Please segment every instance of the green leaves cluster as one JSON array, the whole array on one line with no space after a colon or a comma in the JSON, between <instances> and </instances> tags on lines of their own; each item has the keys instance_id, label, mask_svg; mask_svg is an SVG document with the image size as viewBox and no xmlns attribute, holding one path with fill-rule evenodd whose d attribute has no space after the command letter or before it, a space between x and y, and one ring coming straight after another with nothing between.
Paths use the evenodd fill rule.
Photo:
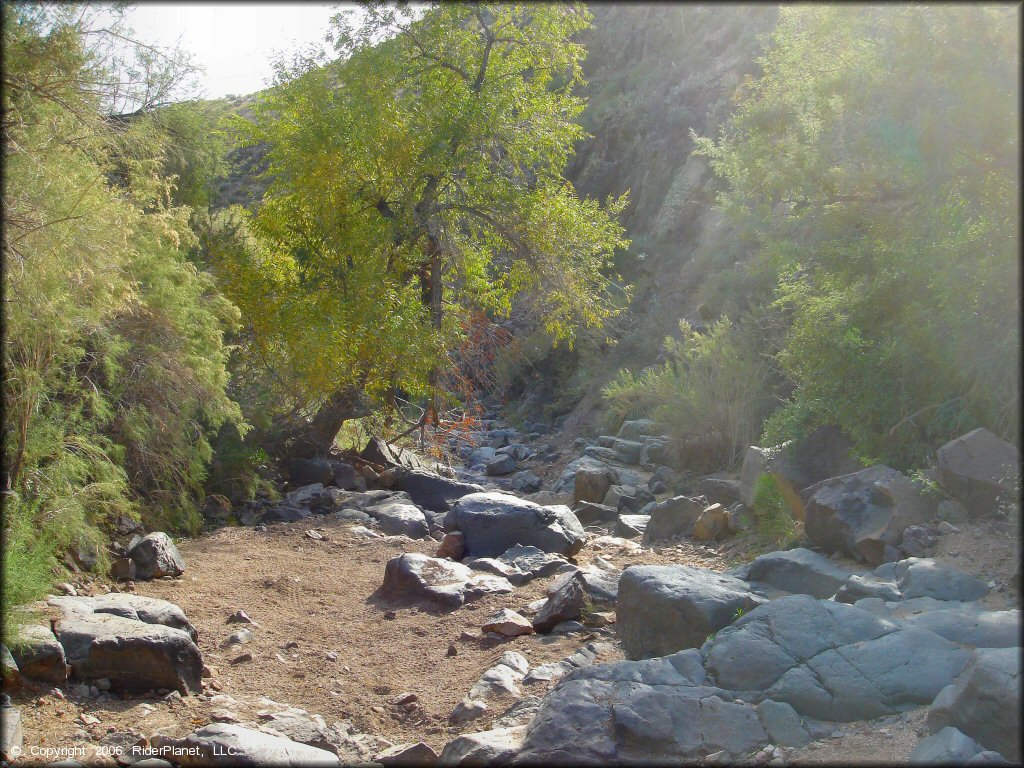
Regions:
<instances>
[{"instance_id":1,"label":"green leaves cluster","mask_svg":"<svg viewBox=\"0 0 1024 768\"><path fill-rule=\"evenodd\" d=\"M227 422L240 422L239 409L225 394L227 376L223 329L237 321L237 310L217 292L211 276L199 270L189 258L197 242L189 226L191 208L177 204L176 177L168 173L174 139L149 112L113 117L107 110L123 101L133 73L119 72L96 44L88 13L81 8L4 5L4 313L6 328L3 350L4 447L6 552L14 554L4 569L5 587L19 584L19 600L45 588L38 565L72 545L103 542L105 525L115 514L148 515L152 523L186 528L198 524L197 503L210 455L208 432ZM128 102L138 111L161 89L142 81Z\"/></svg>"},{"instance_id":2,"label":"green leaves cluster","mask_svg":"<svg viewBox=\"0 0 1024 768\"><path fill-rule=\"evenodd\" d=\"M746 94L718 140L698 139L698 149L729 184L720 201L754 248L758 260L777 271L775 309L787 318L789 330L776 360L796 391L768 426L772 438L791 437L781 425L837 423L854 438L863 454L903 465L920 461L937 443L980 424L1013 439L1018 424L1019 208L1018 42L1013 21L1018 9L976 6L819 6L783 8L762 63L763 76L745 83Z\"/></svg>"},{"instance_id":3,"label":"green leaves cluster","mask_svg":"<svg viewBox=\"0 0 1024 768\"><path fill-rule=\"evenodd\" d=\"M440 388L439 371L463 338L470 310L483 308L494 317L507 316L518 296L556 338L571 338L579 326L597 326L613 311L606 268L615 249L626 244L616 218L626 200L609 201L605 206L579 198L562 174L575 142L584 136L575 119L583 104L572 92L581 81L582 48L570 39L589 22L585 8L571 4L443 4L414 12L403 6L368 5L357 28L338 16L333 34L344 62L282 71L282 82L258 100L253 120L237 125L243 141L268 145L270 187L260 209L245 222L251 238L216 262L226 290L244 313L254 351L274 369L296 404L315 402L336 391L355 387L380 400L396 390L423 397Z\"/></svg>"}]
</instances>

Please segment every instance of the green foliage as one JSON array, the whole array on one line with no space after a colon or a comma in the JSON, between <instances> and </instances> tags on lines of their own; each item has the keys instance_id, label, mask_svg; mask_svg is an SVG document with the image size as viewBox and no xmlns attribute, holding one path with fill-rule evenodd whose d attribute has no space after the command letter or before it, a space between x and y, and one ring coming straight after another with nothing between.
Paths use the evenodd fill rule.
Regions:
<instances>
[{"instance_id":1,"label":"green foliage","mask_svg":"<svg viewBox=\"0 0 1024 768\"><path fill-rule=\"evenodd\" d=\"M246 356L272 369L290 408L310 410L333 392L355 389L383 404L397 391L418 399L456 390L444 377L466 335L472 313L481 309L493 317L507 317L517 296L553 338L573 338L578 327L596 327L615 310L608 297L609 280L603 273L615 249L626 245L615 219L626 199L610 200L605 206L577 196L562 172L582 131L574 121L583 104L572 92L579 83L583 49L570 38L586 26L588 13L579 5L498 5L440 4L413 18L404 8L369 4L357 30L338 17L334 32L343 64L314 67L304 60L280 68L279 83L254 104L254 120L236 122L243 145L266 144L270 187L258 211L251 217L237 213L245 232L213 259L226 292L244 312Z\"/></svg>"},{"instance_id":2,"label":"green foliage","mask_svg":"<svg viewBox=\"0 0 1024 768\"><path fill-rule=\"evenodd\" d=\"M755 483L753 503L751 513L753 518L755 531L773 550L785 546L799 538L796 522L774 476L770 474L762 474Z\"/></svg>"},{"instance_id":3,"label":"green foliage","mask_svg":"<svg viewBox=\"0 0 1024 768\"><path fill-rule=\"evenodd\" d=\"M143 516L154 526L195 529L200 520L196 507L211 455L208 434L226 422L241 423L238 408L225 394L227 375L223 330L237 320L237 310L217 292L211 279L188 259L196 240L188 225L191 209L175 203L175 181L165 173L174 143L150 113L173 89L182 61L143 49L134 65L118 69L125 52L113 56L108 37L129 32L115 23L110 32L92 29L90 11L74 6L4 5L4 313L7 332L3 351L4 467L10 498L5 501L5 535L23 576L5 575L19 601L39 592L44 566L72 544L103 545L106 525L114 515Z\"/></svg>"},{"instance_id":4,"label":"green foliage","mask_svg":"<svg viewBox=\"0 0 1024 768\"><path fill-rule=\"evenodd\" d=\"M612 418L618 423L627 418L650 417L662 424L676 437L714 437L720 445L723 463L735 461L760 432L763 420L773 404L771 364L759 355L757 348L759 336L756 324L749 320L740 324L724 319L714 323L705 334L693 332L684 320L680 325L681 341L670 337L665 342L668 359L665 363L636 373L624 369L602 392Z\"/></svg>"},{"instance_id":5,"label":"green foliage","mask_svg":"<svg viewBox=\"0 0 1024 768\"><path fill-rule=\"evenodd\" d=\"M19 497L8 495L3 504L4 552L2 567L2 587L4 599L3 636L0 640L10 647L14 642L24 613L9 609L40 599L48 593L53 578L55 563L53 543L35 532L36 510L26 507Z\"/></svg>"},{"instance_id":6,"label":"green foliage","mask_svg":"<svg viewBox=\"0 0 1024 768\"><path fill-rule=\"evenodd\" d=\"M802 6L783 8L762 63L763 76L746 81L739 107L717 141L697 138L697 150L729 184L719 200L741 232L757 244L757 270L771 269L778 277L776 309L788 316L788 332L777 359L794 388L791 403L768 426L776 436L801 427L836 422L854 439L860 452L899 466L918 464L938 444L979 424L1015 440L1019 421L1018 166L1018 39L1011 31L1020 9L974 6Z\"/></svg>"}]
</instances>

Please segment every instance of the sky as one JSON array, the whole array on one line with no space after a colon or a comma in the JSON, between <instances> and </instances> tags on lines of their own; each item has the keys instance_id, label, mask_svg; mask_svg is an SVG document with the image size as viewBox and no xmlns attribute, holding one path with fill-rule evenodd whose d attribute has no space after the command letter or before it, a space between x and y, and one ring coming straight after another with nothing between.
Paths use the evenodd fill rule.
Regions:
<instances>
[{"instance_id":1,"label":"sky","mask_svg":"<svg viewBox=\"0 0 1024 768\"><path fill-rule=\"evenodd\" d=\"M275 52L288 52L312 43L322 43L331 16L341 8L352 7L352 3L320 3L308 2L266 3L146 2L127 10L126 21L135 31L137 39L154 45L172 47L180 41L180 47L194 54L194 62L207 70L199 79L205 98L217 98L229 95L245 95L268 87L272 75L271 60Z\"/></svg>"}]
</instances>

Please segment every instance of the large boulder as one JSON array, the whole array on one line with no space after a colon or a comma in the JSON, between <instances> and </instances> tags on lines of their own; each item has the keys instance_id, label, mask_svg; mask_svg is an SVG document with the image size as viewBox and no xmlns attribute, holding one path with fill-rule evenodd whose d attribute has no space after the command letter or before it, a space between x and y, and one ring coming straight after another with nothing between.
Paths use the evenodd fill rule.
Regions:
<instances>
[{"instance_id":1,"label":"large boulder","mask_svg":"<svg viewBox=\"0 0 1024 768\"><path fill-rule=\"evenodd\" d=\"M605 468L587 467L581 467L575 474L573 491L574 503L588 502L601 503L604 499L612 483L613 476L611 472Z\"/></svg>"},{"instance_id":2,"label":"large boulder","mask_svg":"<svg viewBox=\"0 0 1024 768\"><path fill-rule=\"evenodd\" d=\"M16 641L10 650L20 672L27 677L62 685L67 681L68 671L64 650L49 626L34 625L30 624L19 627Z\"/></svg>"},{"instance_id":3,"label":"large boulder","mask_svg":"<svg viewBox=\"0 0 1024 768\"><path fill-rule=\"evenodd\" d=\"M904 627L856 607L803 595L789 595L758 607L718 633L703 649L707 667L718 686L790 704L800 715L834 721L855 721L889 715L928 703L965 667L969 652L927 630L916 627Z\"/></svg>"},{"instance_id":4,"label":"large boulder","mask_svg":"<svg viewBox=\"0 0 1024 768\"><path fill-rule=\"evenodd\" d=\"M484 768L484 766L498 766L506 764L520 750L526 729L525 725L497 728L487 731L459 735L446 745L438 758L437 766L465 766L469 768Z\"/></svg>"},{"instance_id":5,"label":"large boulder","mask_svg":"<svg viewBox=\"0 0 1024 768\"><path fill-rule=\"evenodd\" d=\"M370 515L378 521L383 532L390 535L405 535L415 539L426 537L429 533L430 528L428 519L422 510L418 507L401 499L389 499L379 504L365 508L365 512Z\"/></svg>"},{"instance_id":6,"label":"large boulder","mask_svg":"<svg viewBox=\"0 0 1024 768\"><path fill-rule=\"evenodd\" d=\"M715 541L726 537L729 532L728 520L729 521L728 513L721 505L716 503L704 508L694 525L693 532L693 538L699 541Z\"/></svg>"},{"instance_id":7,"label":"large boulder","mask_svg":"<svg viewBox=\"0 0 1024 768\"><path fill-rule=\"evenodd\" d=\"M366 446L359 456L369 462L386 468L403 467L407 469L430 470L429 466L414 453L410 450L391 445L381 438L374 436L369 439Z\"/></svg>"},{"instance_id":8,"label":"large boulder","mask_svg":"<svg viewBox=\"0 0 1024 768\"><path fill-rule=\"evenodd\" d=\"M594 502L585 501L579 503L573 510L574 514L583 526L600 525L605 526L614 524L618 517L618 510L614 507Z\"/></svg>"},{"instance_id":9,"label":"large boulder","mask_svg":"<svg viewBox=\"0 0 1024 768\"><path fill-rule=\"evenodd\" d=\"M589 666L569 674L542 702L538 712L528 726L522 747L513 764L649 764L653 761L675 764L698 761L709 754L723 750L733 755L744 755L768 743L769 737L754 705L738 699L734 694L708 684L697 650L688 650L663 658Z\"/></svg>"},{"instance_id":10,"label":"large boulder","mask_svg":"<svg viewBox=\"0 0 1024 768\"><path fill-rule=\"evenodd\" d=\"M340 766L338 755L329 751L297 742L282 736L273 735L239 725L226 723L211 723L181 738L157 734L151 738L151 746L174 755L175 762L185 768L193 766L281 766L287 768L302 766Z\"/></svg>"},{"instance_id":11,"label":"large boulder","mask_svg":"<svg viewBox=\"0 0 1024 768\"><path fill-rule=\"evenodd\" d=\"M955 728L947 726L943 728L937 733L924 738L917 744L908 757L908 764L913 765L927 765L931 766L942 765L963 765L974 756L985 750L982 746Z\"/></svg>"},{"instance_id":12,"label":"large boulder","mask_svg":"<svg viewBox=\"0 0 1024 768\"><path fill-rule=\"evenodd\" d=\"M644 531L643 544L648 545L654 542L692 534L694 526L705 507L701 500L684 496L678 496L656 504L650 511L650 518Z\"/></svg>"},{"instance_id":13,"label":"large boulder","mask_svg":"<svg viewBox=\"0 0 1024 768\"><path fill-rule=\"evenodd\" d=\"M887 559L887 548L894 550L901 541L903 530L909 526L926 522L934 514L934 504L925 497L918 486L899 472L881 464L858 472L825 480L807 489L807 500L805 508L805 531L811 542L828 553L838 552L877 566Z\"/></svg>"},{"instance_id":14,"label":"large boulder","mask_svg":"<svg viewBox=\"0 0 1024 768\"><path fill-rule=\"evenodd\" d=\"M1000 502L1010 503L1019 501L1020 489L1020 455L1016 447L983 428L978 428L945 444L937 451L939 482L948 493L962 503L973 517L993 513Z\"/></svg>"},{"instance_id":15,"label":"large boulder","mask_svg":"<svg viewBox=\"0 0 1024 768\"><path fill-rule=\"evenodd\" d=\"M165 532L153 532L144 537L129 550L128 555L136 565L137 578L145 580L166 576L180 576L184 571L186 566L183 558L171 539Z\"/></svg>"},{"instance_id":16,"label":"large boulder","mask_svg":"<svg viewBox=\"0 0 1024 768\"><path fill-rule=\"evenodd\" d=\"M642 437L658 435L661 433L657 423L650 419L638 419L623 422L616 436L622 440L640 441Z\"/></svg>"},{"instance_id":17,"label":"large boulder","mask_svg":"<svg viewBox=\"0 0 1024 768\"><path fill-rule=\"evenodd\" d=\"M396 489L406 492L413 503L423 508L437 512L447 512L455 501L471 493L482 492L484 487L476 484L464 483L422 470L403 470L396 470Z\"/></svg>"},{"instance_id":18,"label":"large boulder","mask_svg":"<svg viewBox=\"0 0 1024 768\"><path fill-rule=\"evenodd\" d=\"M740 478L740 500L749 507L753 505L754 487L758 477L763 474L774 474L782 487L796 494L825 479L857 472L861 467L851 454L852 444L836 426L822 426L801 440L788 442L771 448L749 447L745 455Z\"/></svg>"},{"instance_id":19,"label":"large boulder","mask_svg":"<svg viewBox=\"0 0 1024 768\"><path fill-rule=\"evenodd\" d=\"M979 649L974 651L970 660L958 678L936 696L929 709L928 726L932 733L937 733L947 726L952 726L981 744L988 750L995 750L1016 763L1021 760L1021 648Z\"/></svg>"},{"instance_id":20,"label":"large boulder","mask_svg":"<svg viewBox=\"0 0 1024 768\"><path fill-rule=\"evenodd\" d=\"M154 605L165 602L150 598L149 610L141 610L128 599L121 608L111 604L133 596L107 595L105 600L94 598L51 598L49 603L59 609L63 615L55 622L54 632L63 649L73 678L80 680L109 679L113 686L127 690L140 691L163 688L175 689L184 694L201 691L202 657L191 633L185 629L161 623L147 623L162 617L166 620L181 613L180 609L160 611Z\"/></svg>"},{"instance_id":21,"label":"large boulder","mask_svg":"<svg viewBox=\"0 0 1024 768\"><path fill-rule=\"evenodd\" d=\"M472 493L458 500L445 518L445 530L460 530L464 534L467 553L475 557L492 557L500 555L515 545L536 547L541 550L571 556L575 555L583 545L586 536L582 526L567 506L544 506L499 492Z\"/></svg>"},{"instance_id":22,"label":"large boulder","mask_svg":"<svg viewBox=\"0 0 1024 768\"><path fill-rule=\"evenodd\" d=\"M625 657L635 659L663 656L683 649L700 647L709 636L733 622L737 616L763 603L764 599L752 593L744 581L703 569L680 565L646 565L626 568L619 581L616 625Z\"/></svg>"},{"instance_id":23,"label":"large boulder","mask_svg":"<svg viewBox=\"0 0 1024 768\"><path fill-rule=\"evenodd\" d=\"M457 607L488 594L513 592L513 586L508 580L502 577L477 572L460 563L431 557L417 553L406 553L390 560L386 563L382 592L393 596L410 595L424 597L445 605Z\"/></svg>"},{"instance_id":24,"label":"large boulder","mask_svg":"<svg viewBox=\"0 0 1024 768\"><path fill-rule=\"evenodd\" d=\"M968 602L980 599L988 593L988 587L985 583L972 575L946 564L923 558L908 558L895 564L894 571L896 585L904 599L923 597L931 597L937 600Z\"/></svg>"},{"instance_id":25,"label":"large boulder","mask_svg":"<svg viewBox=\"0 0 1024 768\"><path fill-rule=\"evenodd\" d=\"M832 597L848 580L852 574L850 570L839 565L829 558L805 548L777 551L761 555L732 573L747 581L764 583L787 592L805 594L822 599Z\"/></svg>"},{"instance_id":26,"label":"large boulder","mask_svg":"<svg viewBox=\"0 0 1024 768\"><path fill-rule=\"evenodd\" d=\"M517 463L514 456L506 453L502 454L497 454L485 463L485 471L488 476L500 476L509 475L516 471Z\"/></svg>"},{"instance_id":27,"label":"large boulder","mask_svg":"<svg viewBox=\"0 0 1024 768\"><path fill-rule=\"evenodd\" d=\"M285 461L285 468L290 482L293 487L304 486L317 483L328 485L334 481L335 472L330 462L322 458L306 459L295 458Z\"/></svg>"}]
</instances>

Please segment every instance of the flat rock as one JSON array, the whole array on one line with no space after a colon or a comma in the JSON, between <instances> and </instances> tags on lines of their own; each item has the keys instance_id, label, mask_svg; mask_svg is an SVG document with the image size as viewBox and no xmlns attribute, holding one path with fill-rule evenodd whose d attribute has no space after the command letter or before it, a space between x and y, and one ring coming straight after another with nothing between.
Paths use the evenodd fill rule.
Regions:
<instances>
[{"instance_id":1,"label":"flat rock","mask_svg":"<svg viewBox=\"0 0 1024 768\"><path fill-rule=\"evenodd\" d=\"M425 538L429 533L429 522L423 511L415 505L401 500L389 500L366 508L366 512L378 521L383 532L389 535L406 535L413 539Z\"/></svg>"},{"instance_id":2,"label":"flat rock","mask_svg":"<svg viewBox=\"0 0 1024 768\"><path fill-rule=\"evenodd\" d=\"M457 607L488 594L508 593L513 591L513 585L505 578L476 572L461 563L429 557L418 553L406 553L387 561L382 591L396 596L404 594L417 595L451 606Z\"/></svg>"},{"instance_id":3,"label":"flat rock","mask_svg":"<svg viewBox=\"0 0 1024 768\"><path fill-rule=\"evenodd\" d=\"M886 560L886 547L897 548L904 530L909 526L926 522L934 514L934 505L921 493L921 489L901 473L882 465L877 465L868 469L823 481L806 490L805 528L808 539L817 547L830 554L838 552L877 566Z\"/></svg>"},{"instance_id":4,"label":"flat rock","mask_svg":"<svg viewBox=\"0 0 1024 768\"><path fill-rule=\"evenodd\" d=\"M805 548L771 552L759 556L749 563L735 570L735 575L748 581L758 581L791 593L807 594L820 599L832 597L853 576L852 571L837 564L834 560Z\"/></svg>"},{"instance_id":5,"label":"flat rock","mask_svg":"<svg viewBox=\"0 0 1024 768\"><path fill-rule=\"evenodd\" d=\"M855 606L905 626L914 626L929 630L955 643L974 648L995 648L1018 647L1021 637L1021 618L1019 609L996 611L985 610L976 603L970 602L940 601L930 597L918 597L896 602L872 598L857 600Z\"/></svg>"},{"instance_id":6,"label":"flat rock","mask_svg":"<svg viewBox=\"0 0 1024 768\"><path fill-rule=\"evenodd\" d=\"M618 512L616 508L611 506L589 501L582 501L577 504L573 511L579 521L585 526L610 524L614 524L618 517Z\"/></svg>"},{"instance_id":7,"label":"flat rock","mask_svg":"<svg viewBox=\"0 0 1024 768\"><path fill-rule=\"evenodd\" d=\"M987 750L997 751L1013 762L1021 761L1021 648L979 649L973 651L970 660L957 679L939 693L931 704L928 715L928 727L933 734L948 726L955 728L975 740Z\"/></svg>"},{"instance_id":8,"label":"flat rock","mask_svg":"<svg viewBox=\"0 0 1024 768\"><path fill-rule=\"evenodd\" d=\"M49 602L60 609L63 615L55 624L55 634L63 649L73 677L79 680L109 679L115 687L131 690L174 689L184 694L201 691L202 656L190 633L184 629L157 623L147 623L137 611L138 618L126 618L123 614L92 610L98 598L51 598ZM121 599L134 596L108 595L107 599Z\"/></svg>"},{"instance_id":9,"label":"flat rock","mask_svg":"<svg viewBox=\"0 0 1024 768\"><path fill-rule=\"evenodd\" d=\"M166 576L180 576L184 571L186 566L183 558L171 539L165 532L153 532L144 537L129 550L128 555L136 564L137 579L146 580Z\"/></svg>"},{"instance_id":10,"label":"flat rock","mask_svg":"<svg viewBox=\"0 0 1024 768\"><path fill-rule=\"evenodd\" d=\"M939 483L952 496L963 504L972 518L993 513L999 503L1016 501L1019 497L1020 455L1015 447L984 428L978 428L945 444L937 452Z\"/></svg>"},{"instance_id":11,"label":"flat rock","mask_svg":"<svg viewBox=\"0 0 1024 768\"><path fill-rule=\"evenodd\" d=\"M258 766L340 766L339 756L328 751L235 724L216 723L205 726L182 738L178 738L157 734L149 739L154 747L175 750L175 759L182 766L235 766L239 765Z\"/></svg>"},{"instance_id":12,"label":"flat rock","mask_svg":"<svg viewBox=\"0 0 1024 768\"><path fill-rule=\"evenodd\" d=\"M627 568L619 581L617 619L617 630L626 658L636 659L667 655L682 649L700 647L708 636L733 622L739 613L752 610L765 600L752 593L744 581L703 569L679 565L646 565Z\"/></svg>"},{"instance_id":13,"label":"flat rock","mask_svg":"<svg viewBox=\"0 0 1024 768\"><path fill-rule=\"evenodd\" d=\"M790 704L800 715L834 721L851 721L880 717L930 702L963 668L970 653L930 631L915 627L904 627L856 607L803 595L790 595L758 607L721 631L703 647L708 671L719 686Z\"/></svg>"},{"instance_id":14,"label":"flat rock","mask_svg":"<svg viewBox=\"0 0 1024 768\"><path fill-rule=\"evenodd\" d=\"M650 520L651 516L646 514L620 514L616 525L615 532L616 536L629 539L643 536Z\"/></svg>"},{"instance_id":15,"label":"flat rock","mask_svg":"<svg viewBox=\"0 0 1024 768\"><path fill-rule=\"evenodd\" d=\"M483 492L483 487L477 484L460 482L425 470L403 470L396 470L396 488L407 493L412 502L418 506L436 512L447 512L455 501L471 493Z\"/></svg>"},{"instance_id":16,"label":"flat rock","mask_svg":"<svg viewBox=\"0 0 1024 768\"><path fill-rule=\"evenodd\" d=\"M62 686L67 681L68 670L64 650L49 626L29 624L18 628L18 642L13 644L11 652L21 674L33 679L42 680Z\"/></svg>"},{"instance_id":17,"label":"flat rock","mask_svg":"<svg viewBox=\"0 0 1024 768\"><path fill-rule=\"evenodd\" d=\"M475 557L493 557L501 555L513 546L533 546L543 551L572 556L579 551L587 537L579 522L568 508L563 506L543 506L500 492L472 493L459 499L445 518L445 530L460 530L464 534L467 553Z\"/></svg>"}]
</instances>

